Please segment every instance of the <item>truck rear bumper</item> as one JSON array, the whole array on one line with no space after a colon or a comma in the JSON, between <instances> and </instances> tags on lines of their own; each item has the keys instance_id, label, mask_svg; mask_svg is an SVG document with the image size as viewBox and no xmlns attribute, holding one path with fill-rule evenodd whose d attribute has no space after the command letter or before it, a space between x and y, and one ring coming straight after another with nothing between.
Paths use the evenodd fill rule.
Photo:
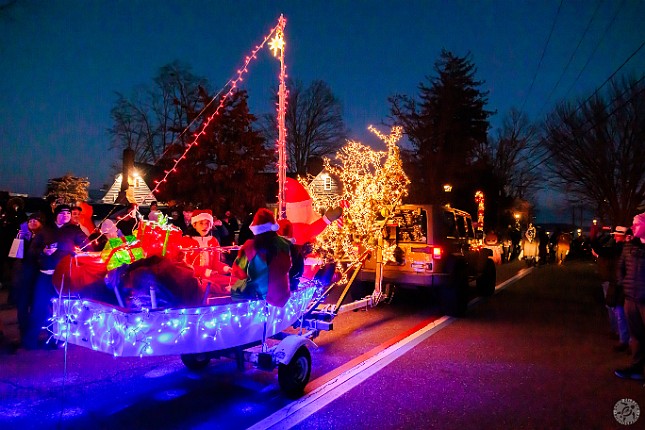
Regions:
<instances>
[{"instance_id":1,"label":"truck rear bumper","mask_svg":"<svg viewBox=\"0 0 645 430\"><path fill-rule=\"evenodd\" d=\"M426 288L443 286L449 283L448 274L434 273L403 272L399 271L389 271L385 270L383 276L383 283L392 283L400 287L415 288ZM375 281L375 272L370 270L362 270L358 276L358 280L362 281L371 282Z\"/></svg>"}]
</instances>

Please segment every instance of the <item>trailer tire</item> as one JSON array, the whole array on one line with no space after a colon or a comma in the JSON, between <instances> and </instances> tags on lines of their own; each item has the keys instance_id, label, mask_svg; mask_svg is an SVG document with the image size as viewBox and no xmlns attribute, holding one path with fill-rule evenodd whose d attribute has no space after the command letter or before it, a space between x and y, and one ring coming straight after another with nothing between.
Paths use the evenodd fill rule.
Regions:
<instances>
[{"instance_id":1,"label":"trailer tire","mask_svg":"<svg viewBox=\"0 0 645 430\"><path fill-rule=\"evenodd\" d=\"M482 272L476 281L477 292L480 296L487 297L494 295L496 282L496 267L493 259L487 258L484 264Z\"/></svg>"},{"instance_id":2,"label":"trailer tire","mask_svg":"<svg viewBox=\"0 0 645 430\"><path fill-rule=\"evenodd\" d=\"M309 381L311 370L311 356L309 350L304 346L300 346L296 351L289 363L285 364L279 364L278 369L278 380L281 390L289 397L296 398L302 395L305 387Z\"/></svg>"},{"instance_id":3,"label":"trailer tire","mask_svg":"<svg viewBox=\"0 0 645 430\"><path fill-rule=\"evenodd\" d=\"M182 354L180 357L182 362L188 369L196 371L201 370L207 367L210 362L211 358L207 354L199 353L193 354Z\"/></svg>"}]
</instances>

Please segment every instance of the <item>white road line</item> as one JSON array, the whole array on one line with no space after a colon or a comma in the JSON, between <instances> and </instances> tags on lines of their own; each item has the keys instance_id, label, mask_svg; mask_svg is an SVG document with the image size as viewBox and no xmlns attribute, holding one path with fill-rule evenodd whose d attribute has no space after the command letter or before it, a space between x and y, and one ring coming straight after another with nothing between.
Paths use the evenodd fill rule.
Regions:
<instances>
[{"instance_id":1,"label":"white road line","mask_svg":"<svg viewBox=\"0 0 645 430\"><path fill-rule=\"evenodd\" d=\"M344 372L338 376L299 399L291 403L250 427L249 430L283 429L291 428L370 377L429 337L454 322L456 318L444 316L430 323L412 334ZM531 269L524 269L513 277L497 286L496 291L503 289L530 273Z\"/></svg>"}]
</instances>

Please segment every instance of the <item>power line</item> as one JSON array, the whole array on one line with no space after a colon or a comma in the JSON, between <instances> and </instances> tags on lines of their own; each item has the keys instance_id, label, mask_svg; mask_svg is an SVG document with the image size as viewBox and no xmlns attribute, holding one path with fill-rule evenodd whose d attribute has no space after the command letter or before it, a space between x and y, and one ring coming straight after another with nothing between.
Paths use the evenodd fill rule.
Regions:
<instances>
[{"instance_id":1,"label":"power line","mask_svg":"<svg viewBox=\"0 0 645 430\"><path fill-rule=\"evenodd\" d=\"M589 124L589 128L581 132L582 135L592 130L598 124L600 119L604 120L609 118L612 116L621 108L632 101L634 97L639 95L645 91L645 87L643 87L635 94L620 104L614 107L615 108L599 119L597 121L596 118L588 119L579 126L582 127ZM544 148L544 154L542 155L543 159L528 169L529 172L543 164L550 158L551 151L547 148ZM589 99L587 99L573 112L566 118L569 119L589 101ZM629 92L632 88L628 88L611 101L614 102ZM637 85L645 80L645 74L633 84ZM546 142L548 135L541 139L541 142ZM645 46L645 42L642 43L641 48Z\"/></svg>"},{"instance_id":2,"label":"power line","mask_svg":"<svg viewBox=\"0 0 645 430\"><path fill-rule=\"evenodd\" d=\"M558 8L549 33L545 44L537 67L533 77L529 88L526 94L520 109L521 113L522 112L534 85L538 72L540 68L552 35L564 0L560 0Z\"/></svg>"},{"instance_id":3,"label":"power line","mask_svg":"<svg viewBox=\"0 0 645 430\"><path fill-rule=\"evenodd\" d=\"M609 81L636 55L645 47L645 41L643 41L639 47L633 52L627 58L593 93L583 101L579 105L566 119L569 119L584 107ZM543 158L528 169L529 172L533 170L546 162L550 155L550 151L546 148L542 147L543 153L537 157L538 159ZM548 137L548 135L539 140L542 144ZM645 78L644 74L636 83L640 83ZM584 125L590 121L587 121L581 125Z\"/></svg>"},{"instance_id":4,"label":"power line","mask_svg":"<svg viewBox=\"0 0 645 430\"><path fill-rule=\"evenodd\" d=\"M536 117L540 117L540 116L551 98L555 92L566 72L571 64L573 59L592 24L596 15L599 10L603 0L598 0L596 7L581 36L576 47L570 56L568 61L562 72L559 77L556 83L547 97L544 103L540 109Z\"/></svg>"},{"instance_id":5,"label":"power line","mask_svg":"<svg viewBox=\"0 0 645 430\"><path fill-rule=\"evenodd\" d=\"M601 37L598 41L589 57L573 82L565 94L563 98L567 98L577 82L578 82L582 74L586 69L597 50L606 36L609 30L612 26L624 4L626 0L622 0L622 1L616 10L613 16L608 24L605 29Z\"/></svg>"}]
</instances>

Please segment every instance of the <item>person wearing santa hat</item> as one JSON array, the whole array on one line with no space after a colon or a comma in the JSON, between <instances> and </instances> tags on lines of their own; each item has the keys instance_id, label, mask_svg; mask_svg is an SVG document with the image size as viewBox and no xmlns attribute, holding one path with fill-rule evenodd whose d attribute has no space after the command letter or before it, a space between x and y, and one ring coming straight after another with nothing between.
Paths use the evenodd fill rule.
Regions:
<instances>
[{"instance_id":1,"label":"person wearing santa hat","mask_svg":"<svg viewBox=\"0 0 645 430\"><path fill-rule=\"evenodd\" d=\"M299 182L292 178L286 178L285 187L285 196L286 218L290 220L293 226L293 236L296 245L303 245L314 240L328 225L342 216L342 208L329 208L322 217L314 211L312 203L313 201L305 187Z\"/></svg>"},{"instance_id":2,"label":"person wearing santa hat","mask_svg":"<svg viewBox=\"0 0 645 430\"><path fill-rule=\"evenodd\" d=\"M231 267L221 260L221 253L219 249L220 245L217 239L211 235L213 224L213 216L211 210L193 210L191 218L191 224L196 233L191 236L184 236L181 243L181 247L185 249L185 259L186 263L192 266L196 277L200 280L200 284L205 293L208 287L211 293L219 295L226 295L230 294L230 285L231 279L230 275Z\"/></svg>"},{"instance_id":3,"label":"person wearing santa hat","mask_svg":"<svg viewBox=\"0 0 645 430\"><path fill-rule=\"evenodd\" d=\"M231 289L231 294L234 299L265 299L269 304L281 307L285 305L290 296L289 271L291 267L290 242L277 234L279 227L272 212L268 209L262 208L256 212L250 227L255 237L246 241L240 250L232 268L232 275L239 279Z\"/></svg>"}]
</instances>

